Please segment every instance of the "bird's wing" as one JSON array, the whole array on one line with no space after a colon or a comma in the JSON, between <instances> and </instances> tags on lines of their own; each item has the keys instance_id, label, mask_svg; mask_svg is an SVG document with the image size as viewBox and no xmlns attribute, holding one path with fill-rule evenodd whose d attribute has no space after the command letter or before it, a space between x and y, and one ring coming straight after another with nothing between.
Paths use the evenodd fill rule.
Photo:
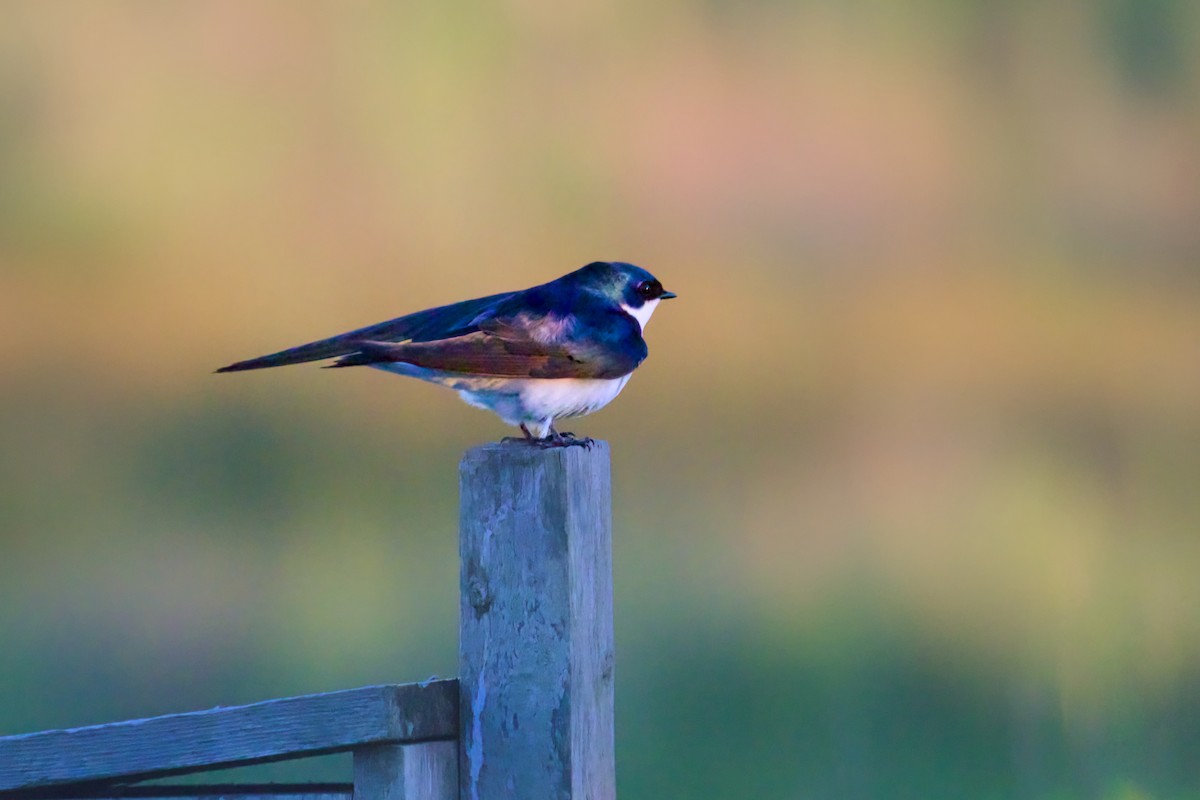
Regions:
<instances>
[{"instance_id":1,"label":"bird's wing","mask_svg":"<svg viewBox=\"0 0 1200 800\"><path fill-rule=\"evenodd\" d=\"M631 373L648 354L637 322L617 309L591 308L577 305L570 316L531 312L526 307L515 314L492 316L474 321L476 330L463 335L432 341L393 343L366 340L356 343L356 352L341 359L334 365L339 367L401 362L439 371L491 377L554 378L617 378Z\"/></svg>"},{"instance_id":2,"label":"bird's wing","mask_svg":"<svg viewBox=\"0 0 1200 800\"><path fill-rule=\"evenodd\" d=\"M504 293L448 305L418 312L353 331L260 357L239 362L220 368L216 372L233 372L294 364L347 355L356 352L363 341L389 342L411 341L422 342L464 335L478 330L476 319L486 319L491 312L518 293Z\"/></svg>"}]
</instances>

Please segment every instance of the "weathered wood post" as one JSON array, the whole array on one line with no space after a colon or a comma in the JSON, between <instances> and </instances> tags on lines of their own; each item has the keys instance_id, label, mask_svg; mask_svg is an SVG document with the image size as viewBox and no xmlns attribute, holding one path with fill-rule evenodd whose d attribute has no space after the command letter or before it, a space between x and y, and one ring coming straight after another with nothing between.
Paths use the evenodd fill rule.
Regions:
<instances>
[{"instance_id":1,"label":"weathered wood post","mask_svg":"<svg viewBox=\"0 0 1200 800\"><path fill-rule=\"evenodd\" d=\"M434 741L419 744L399 745L387 744L362 747L353 751L354 788L352 800L455 800L458 796L457 745L456 741Z\"/></svg>"},{"instance_id":2,"label":"weathered wood post","mask_svg":"<svg viewBox=\"0 0 1200 800\"><path fill-rule=\"evenodd\" d=\"M460 465L461 514L460 527L460 800L558 800L611 800L615 796L610 462L608 444L598 441L590 450L579 447L540 449L521 444L490 444L467 451Z\"/></svg>"}]
</instances>

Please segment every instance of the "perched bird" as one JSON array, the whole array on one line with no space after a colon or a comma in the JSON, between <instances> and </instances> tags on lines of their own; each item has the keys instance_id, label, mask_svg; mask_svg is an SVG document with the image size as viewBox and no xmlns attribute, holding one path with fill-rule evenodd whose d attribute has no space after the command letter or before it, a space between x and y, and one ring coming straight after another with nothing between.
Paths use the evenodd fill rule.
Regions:
<instances>
[{"instance_id":1,"label":"perched bird","mask_svg":"<svg viewBox=\"0 0 1200 800\"><path fill-rule=\"evenodd\" d=\"M543 446L590 445L590 441L556 431L556 420L593 413L615 399L648 352L642 331L660 301L677 297L646 270L624 262L594 262L555 280L529 289L475 299L421 311L347 333L223 367L217 373L243 371L340 357L331 367L368 366L435 383L457 391L466 403L495 412L506 423L520 427L526 441Z\"/></svg>"}]
</instances>

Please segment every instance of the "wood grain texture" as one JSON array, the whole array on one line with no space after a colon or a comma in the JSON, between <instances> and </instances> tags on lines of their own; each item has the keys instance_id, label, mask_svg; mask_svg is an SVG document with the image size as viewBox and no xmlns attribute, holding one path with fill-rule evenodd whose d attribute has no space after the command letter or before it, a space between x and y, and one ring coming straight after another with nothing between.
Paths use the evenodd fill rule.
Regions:
<instances>
[{"instance_id":1,"label":"wood grain texture","mask_svg":"<svg viewBox=\"0 0 1200 800\"><path fill-rule=\"evenodd\" d=\"M608 445L598 441L590 451L580 447L541 449L517 443L488 445L468 451L460 466L461 513L460 530L461 579L460 622L460 797L464 800L514 798L611 800L616 794L613 743L613 666L610 463Z\"/></svg>"},{"instance_id":2,"label":"wood grain texture","mask_svg":"<svg viewBox=\"0 0 1200 800\"><path fill-rule=\"evenodd\" d=\"M343 792L313 792L278 794L274 793L255 794L251 793L202 793L163 795L156 794L140 795L141 798L157 798L175 800L353 800L353 794L350 790ZM131 796L122 794L110 794L91 798L69 793L62 795L56 795L45 800L126 800Z\"/></svg>"},{"instance_id":3,"label":"wood grain texture","mask_svg":"<svg viewBox=\"0 0 1200 800\"><path fill-rule=\"evenodd\" d=\"M402 745L376 745L357 749L353 752L354 800L406 800L404 773L404 749Z\"/></svg>"},{"instance_id":4,"label":"wood grain texture","mask_svg":"<svg viewBox=\"0 0 1200 800\"><path fill-rule=\"evenodd\" d=\"M0 798L7 800L189 800L194 798L208 800L257 800L261 798L274 798L278 800L351 800L353 785L349 783L225 783L197 785L166 784L101 786L83 787L72 785L0 793Z\"/></svg>"},{"instance_id":5,"label":"wood grain texture","mask_svg":"<svg viewBox=\"0 0 1200 800\"><path fill-rule=\"evenodd\" d=\"M455 800L458 796L458 772L457 768L458 746L456 741L435 741L413 745L378 745L356 749L354 753L354 800Z\"/></svg>"},{"instance_id":6,"label":"wood grain texture","mask_svg":"<svg viewBox=\"0 0 1200 800\"><path fill-rule=\"evenodd\" d=\"M438 741L405 746L404 780L407 800L456 800L458 796L459 779L458 764L458 741Z\"/></svg>"},{"instance_id":7,"label":"wood grain texture","mask_svg":"<svg viewBox=\"0 0 1200 800\"><path fill-rule=\"evenodd\" d=\"M245 706L222 708L66 730L59 730L0 738L0 792L90 781L130 781L344 751L367 744L406 743L458 738L458 695L456 679L413 684L377 686L337 692L273 700Z\"/></svg>"},{"instance_id":8,"label":"wood grain texture","mask_svg":"<svg viewBox=\"0 0 1200 800\"><path fill-rule=\"evenodd\" d=\"M110 787L106 790L86 791L73 791L71 787L65 787L59 792L45 791L38 793L7 793L0 795L6 799L37 800L352 800L352 784L213 784L192 786L172 785L126 786Z\"/></svg>"}]
</instances>

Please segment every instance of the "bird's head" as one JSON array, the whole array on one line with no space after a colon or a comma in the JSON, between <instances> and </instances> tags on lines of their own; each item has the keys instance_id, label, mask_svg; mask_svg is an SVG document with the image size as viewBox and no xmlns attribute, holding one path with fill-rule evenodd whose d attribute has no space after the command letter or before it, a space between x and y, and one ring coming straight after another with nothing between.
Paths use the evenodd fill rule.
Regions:
<instances>
[{"instance_id":1,"label":"bird's head","mask_svg":"<svg viewBox=\"0 0 1200 800\"><path fill-rule=\"evenodd\" d=\"M647 271L633 264L622 262L593 262L578 270L569 277L575 277L585 289L598 293L619 305L639 322L643 329L660 300L676 298L676 294L664 289L660 281Z\"/></svg>"}]
</instances>

